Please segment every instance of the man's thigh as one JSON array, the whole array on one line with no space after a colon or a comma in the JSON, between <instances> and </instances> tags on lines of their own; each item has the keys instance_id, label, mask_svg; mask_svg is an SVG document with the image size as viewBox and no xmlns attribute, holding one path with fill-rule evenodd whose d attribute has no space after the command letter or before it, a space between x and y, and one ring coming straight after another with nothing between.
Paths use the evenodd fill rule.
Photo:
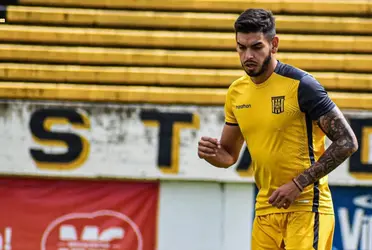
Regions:
<instances>
[{"instance_id":1,"label":"man's thigh","mask_svg":"<svg viewBox=\"0 0 372 250\"><path fill-rule=\"evenodd\" d=\"M256 216L254 220L252 231L252 239L251 250L280 250L284 248L279 247L282 245L283 239L282 233L277 222L278 222L278 218L275 218L279 215L273 214L261 216Z\"/></svg>"},{"instance_id":2,"label":"man's thigh","mask_svg":"<svg viewBox=\"0 0 372 250\"><path fill-rule=\"evenodd\" d=\"M335 222L334 215L325 214L309 212L294 212L288 214L286 229L284 234L285 250L331 250L333 238Z\"/></svg>"}]
</instances>

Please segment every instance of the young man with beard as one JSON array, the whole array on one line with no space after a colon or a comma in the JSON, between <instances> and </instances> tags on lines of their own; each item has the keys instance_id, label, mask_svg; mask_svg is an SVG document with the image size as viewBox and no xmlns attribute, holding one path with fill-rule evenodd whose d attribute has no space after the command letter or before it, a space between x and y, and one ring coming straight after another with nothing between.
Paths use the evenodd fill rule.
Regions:
<instances>
[{"instance_id":1,"label":"young man with beard","mask_svg":"<svg viewBox=\"0 0 372 250\"><path fill-rule=\"evenodd\" d=\"M279 40L275 28L275 20L271 12L261 9L248 9L237 18L235 26L237 50L243 68L247 74L233 82L228 90L225 105L225 123L220 140L208 137L202 137L198 146L198 156L216 167L226 168L237 162L244 140L251 155L255 181L259 191L256 199L255 216L252 232L252 250L269 249L304 250L331 250L334 230L334 215L331 194L328 186L327 175L355 152L358 148L356 137L343 115L315 78L308 73L295 67L282 63L275 59L279 44ZM331 140L332 144L325 151L325 135Z\"/></svg>"}]
</instances>

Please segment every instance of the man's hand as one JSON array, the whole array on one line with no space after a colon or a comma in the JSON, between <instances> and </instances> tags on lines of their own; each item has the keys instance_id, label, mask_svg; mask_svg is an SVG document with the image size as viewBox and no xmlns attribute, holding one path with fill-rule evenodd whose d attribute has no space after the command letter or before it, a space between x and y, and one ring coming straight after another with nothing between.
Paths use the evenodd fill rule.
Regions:
<instances>
[{"instance_id":1,"label":"man's hand","mask_svg":"<svg viewBox=\"0 0 372 250\"><path fill-rule=\"evenodd\" d=\"M198 145L198 154L199 158L204 159L209 163L214 166L220 168L227 168L233 165L237 160L244 141L244 139L241 133L239 126L225 124L222 133L220 140L213 138L207 137L203 137L199 140Z\"/></svg>"},{"instance_id":2,"label":"man's hand","mask_svg":"<svg viewBox=\"0 0 372 250\"><path fill-rule=\"evenodd\" d=\"M283 185L273 192L270 198L269 199L269 203L273 206L275 206L280 209L281 208L287 209L295 200L300 194L301 192L300 190L293 181L292 181Z\"/></svg>"},{"instance_id":3,"label":"man's hand","mask_svg":"<svg viewBox=\"0 0 372 250\"><path fill-rule=\"evenodd\" d=\"M220 142L217 139L208 137L202 137L198 144L198 154L199 158L203 159L211 157L215 157L218 149L221 148Z\"/></svg>"}]
</instances>

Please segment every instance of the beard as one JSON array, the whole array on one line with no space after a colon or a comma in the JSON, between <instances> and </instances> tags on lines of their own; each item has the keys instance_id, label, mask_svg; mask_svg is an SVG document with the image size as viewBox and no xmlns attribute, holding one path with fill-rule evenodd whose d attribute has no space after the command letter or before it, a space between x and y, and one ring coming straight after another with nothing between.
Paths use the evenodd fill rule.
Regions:
<instances>
[{"instance_id":1,"label":"beard","mask_svg":"<svg viewBox=\"0 0 372 250\"><path fill-rule=\"evenodd\" d=\"M262 64L262 66L256 71L249 71L245 69L244 64L242 64L243 68L247 74L248 76L253 77L257 77L261 75L262 74L267 71L269 63L270 63L272 57L270 52L268 56L267 56Z\"/></svg>"}]
</instances>

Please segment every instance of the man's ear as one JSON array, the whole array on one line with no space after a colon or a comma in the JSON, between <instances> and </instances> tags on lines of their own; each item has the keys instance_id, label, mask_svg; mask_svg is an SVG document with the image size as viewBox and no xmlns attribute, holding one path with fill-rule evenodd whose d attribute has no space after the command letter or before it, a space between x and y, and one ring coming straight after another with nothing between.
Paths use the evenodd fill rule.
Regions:
<instances>
[{"instance_id":1,"label":"man's ear","mask_svg":"<svg viewBox=\"0 0 372 250\"><path fill-rule=\"evenodd\" d=\"M273 54L277 53L279 45L279 40L278 36L275 36L272 41L272 46L271 51Z\"/></svg>"}]
</instances>

